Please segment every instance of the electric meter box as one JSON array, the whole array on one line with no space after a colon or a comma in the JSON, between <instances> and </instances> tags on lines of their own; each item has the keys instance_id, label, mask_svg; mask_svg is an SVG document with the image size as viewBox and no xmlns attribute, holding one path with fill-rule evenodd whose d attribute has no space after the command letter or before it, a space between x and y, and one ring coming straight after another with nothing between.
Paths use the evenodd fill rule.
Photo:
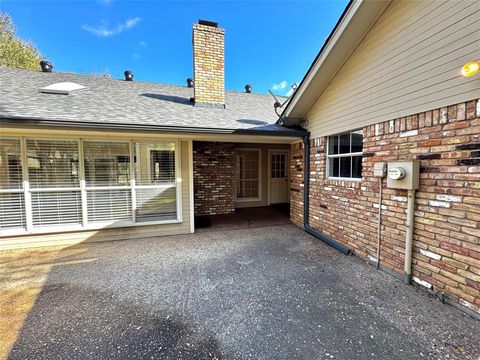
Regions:
<instances>
[{"instance_id":1,"label":"electric meter box","mask_svg":"<svg viewBox=\"0 0 480 360\"><path fill-rule=\"evenodd\" d=\"M414 190L418 189L419 185L420 161L418 160L411 160L409 161L402 161L390 162L388 163L387 178L387 188L399 189Z\"/></svg>"}]
</instances>

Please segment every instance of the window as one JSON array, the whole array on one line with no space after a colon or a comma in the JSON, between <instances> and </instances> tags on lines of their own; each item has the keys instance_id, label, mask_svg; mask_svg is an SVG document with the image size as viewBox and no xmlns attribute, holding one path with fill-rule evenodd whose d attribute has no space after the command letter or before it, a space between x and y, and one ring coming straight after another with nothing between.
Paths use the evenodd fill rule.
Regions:
<instances>
[{"instance_id":1,"label":"window","mask_svg":"<svg viewBox=\"0 0 480 360\"><path fill-rule=\"evenodd\" d=\"M236 195L238 199L256 199L260 198L260 150L248 150L238 149L236 152Z\"/></svg>"},{"instance_id":2,"label":"window","mask_svg":"<svg viewBox=\"0 0 480 360\"><path fill-rule=\"evenodd\" d=\"M139 142L129 141L104 141L84 139L73 139L67 140L38 138L0 137L0 234L10 234L79 229L90 229L113 225L120 226L128 226L141 223L171 221L178 221L180 189L177 189L176 169L177 163L176 151L177 143L173 141Z\"/></svg>"},{"instance_id":3,"label":"window","mask_svg":"<svg viewBox=\"0 0 480 360\"><path fill-rule=\"evenodd\" d=\"M328 159L328 168L327 173L329 178L356 179L361 179L362 175L362 158L363 138L362 131L357 131L331 136L328 137L328 151L327 155Z\"/></svg>"},{"instance_id":4,"label":"window","mask_svg":"<svg viewBox=\"0 0 480 360\"><path fill-rule=\"evenodd\" d=\"M24 201L24 192L22 182L21 153L21 148L20 139L16 138L2 138L0 141L0 230L22 228L26 226L26 219Z\"/></svg>"},{"instance_id":5,"label":"window","mask_svg":"<svg viewBox=\"0 0 480 360\"><path fill-rule=\"evenodd\" d=\"M72 140L26 139L26 149L29 191L29 195L31 200L32 222L33 227L38 227L71 224L81 224L82 218L80 184L78 171L76 165L79 159L79 142Z\"/></svg>"},{"instance_id":6,"label":"window","mask_svg":"<svg viewBox=\"0 0 480 360\"><path fill-rule=\"evenodd\" d=\"M135 165L137 182L136 189L136 213L135 217L137 222L165 220L176 218L177 198L175 167L175 142L145 143L140 142L135 144L136 163Z\"/></svg>"}]
</instances>

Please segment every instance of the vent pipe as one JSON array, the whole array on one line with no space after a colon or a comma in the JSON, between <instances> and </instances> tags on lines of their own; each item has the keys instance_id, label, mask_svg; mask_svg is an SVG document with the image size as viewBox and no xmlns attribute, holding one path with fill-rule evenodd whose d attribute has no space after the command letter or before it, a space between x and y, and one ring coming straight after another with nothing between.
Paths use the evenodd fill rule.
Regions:
<instances>
[{"instance_id":1,"label":"vent pipe","mask_svg":"<svg viewBox=\"0 0 480 360\"><path fill-rule=\"evenodd\" d=\"M252 91L252 86L250 84L246 84L248 85L245 85L245 89L246 93L251 93Z\"/></svg>"},{"instance_id":2,"label":"vent pipe","mask_svg":"<svg viewBox=\"0 0 480 360\"><path fill-rule=\"evenodd\" d=\"M44 72L48 73L52 72L53 66L53 64L48 61L44 60L42 60L41 62L40 60L41 71Z\"/></svg>"},{"instance_id":3,"label":"vent pipe","mask_svg":"<svg viewBox=\"0 0 480 360\"><path fill-rule=\"evenodd\" d=\"M187 86L188 88L192 88L194 86L194 82L192 78L189 78L185 81L187 82Z\"/></svg>"},{"instance_id":4,"label":"vent pipe","mask_svg":"<svg viewBox=\"0 0 480 360\"><path fill-rule=\"evenodd\" d=\"M134 73L128 70L127 69L124 73L125 79L125 81L133 81L134 74L132 74Z\"/></svg>"}]
</instances>

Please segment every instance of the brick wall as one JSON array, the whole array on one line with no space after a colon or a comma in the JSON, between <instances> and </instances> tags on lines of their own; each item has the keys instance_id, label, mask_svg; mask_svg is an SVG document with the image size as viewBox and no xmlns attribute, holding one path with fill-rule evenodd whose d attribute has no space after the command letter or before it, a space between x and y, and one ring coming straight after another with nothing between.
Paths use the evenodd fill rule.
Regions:
<instances>
[{"instance_id":1,"label":"brick wall","mask_svg":"<svg viewBox=\"0 0 480 360\"><path fill-rule=\"evenodd\" d=\"M193 46L194 68L194 96L196 104L215 104L224 105L225 101L224 88L224 30L210 26L199 24L193 24Z\"/></svg>"},{"instance_id":2,"label":"brick wall","mask_svg":"<svg viewBox=\"0 0 480 360\"><path fill-rule=\"evenodd\" d=\"M234 148L233 144L229 143L213 142L193 142L194 192L195 215L214 215L231 213L235 211L235 172L234 165L235 161Z\"/></svg>"},{"instance_id":3,"label":"brick wall","mask_svg":"<svg viewBox=\"0 0 480 360\"><path fill-rule=\"evenodd\" d=\"M480 314L480 101L472 101L381 123L363 128L364 144L362 182L327 180L325 176L326 155L325 150L326 138L311 139L310 225L352 248L356 254L375 260L376 255L377 224L378 214L378 179L373 177L373 163L378 162L417 159L421 160L420 188L416 193L415 222L412 273L416 282L446 296ZM380 266L403 274L407 190L386 189L386 179L383 179L381 257ZM292 221L302 226L303 188L303 149L301 144L294 144L292 148L291 171L291 191Z\"/></svg>"}]
</instances>

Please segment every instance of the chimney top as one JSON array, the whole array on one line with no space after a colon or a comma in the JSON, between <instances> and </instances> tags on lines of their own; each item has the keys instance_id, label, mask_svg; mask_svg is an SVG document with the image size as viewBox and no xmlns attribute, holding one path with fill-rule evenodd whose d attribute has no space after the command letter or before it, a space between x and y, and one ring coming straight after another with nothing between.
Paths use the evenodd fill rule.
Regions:
<instances>
[{"instance_id":1,"label":"chimney top","mask_svg":"<svg viewBox=\"0 0 480 360\"><path fill-rule=\"evenodd\" d=\"M198 24L212 27L217 28L219 24L216 22L205 20L201 20L201 18L198 22Z\"/></svg>"}]
</instances>

